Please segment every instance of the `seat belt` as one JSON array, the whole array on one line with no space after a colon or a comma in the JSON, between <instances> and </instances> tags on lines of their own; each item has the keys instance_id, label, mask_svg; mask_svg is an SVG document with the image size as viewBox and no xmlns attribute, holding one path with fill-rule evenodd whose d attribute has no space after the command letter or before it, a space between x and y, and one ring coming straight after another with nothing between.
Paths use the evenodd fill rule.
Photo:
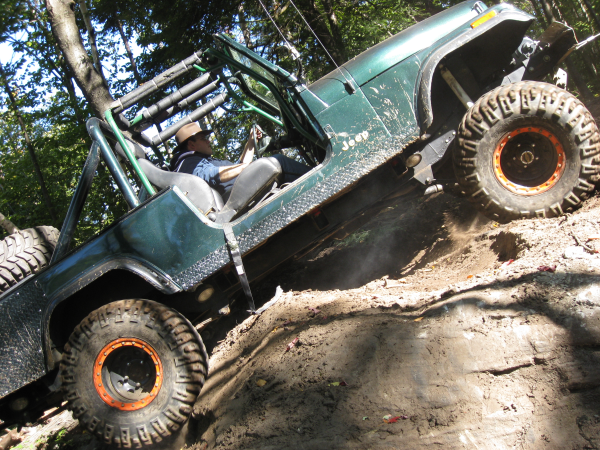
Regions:
<instances>
[{"instance_id":1,"label":"seat belt","mask_svg":"<svg viewBox=\"0 0 600 450\"><path fill-rule=\"evenodd\" d=\"M254 314L256 310L248 279L244 268L239 247L230 223L223 224L223 228L230 255L236 269L239 280L247 299L251 314Z\"/></svg>"}]
</instances>

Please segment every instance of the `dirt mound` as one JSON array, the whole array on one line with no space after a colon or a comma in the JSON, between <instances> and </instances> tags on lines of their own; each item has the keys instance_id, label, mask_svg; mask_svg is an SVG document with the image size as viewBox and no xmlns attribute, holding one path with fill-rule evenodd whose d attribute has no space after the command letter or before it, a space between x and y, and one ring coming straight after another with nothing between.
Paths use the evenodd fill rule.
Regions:
<instances>
[{"instance_id":1,"label":"dirt mound","mask_svg":"<svg viewBox=\"0 0 600 450\"><path fill-rule=\"evenodd\" d=\"M600 199L594 196L577 213L553 219L526 220L498 226L479 215L463 200L444 195L388 201L387 208L357 231L284 266L253 289L257 298L271 299L280 285L284 291L278 302L259 316L248 317L239 311L221 322L216 332L202 334L211 350L210 373L181 446L187 449L325 449L460 448L587 449L600 448L600 256ZM47 442L65 441L65 448L100 449L100 443L77 428L65 434L62 430L49 437ZM39 434L32 433L24 448L39 448Z\"/></svg>"},{"instance_id":2,"label":"dirt mound","mask_svg":"<svg viewBox=\"0 0 600 450\"><path fill-rule=\"evenodd\" d=\"M197 418L193 448L242 448L249 449L292 448L425 448L434 444L449 448L598 448L600 444L600 385L598 349L600 341L600 263L594 238L600 233L598 199L594 198L577 214L555 219L521 221L502 226L483 219L458 200L443 195L413 201L413 205L394 206L350 236L279 271L270 278L271 285L279 283L286 291L279 302L260 316L243 320L212 352L210 377L194 410ZM311 285L329 289L325 291L305 289Z\"/></svg>"}]
</instances>

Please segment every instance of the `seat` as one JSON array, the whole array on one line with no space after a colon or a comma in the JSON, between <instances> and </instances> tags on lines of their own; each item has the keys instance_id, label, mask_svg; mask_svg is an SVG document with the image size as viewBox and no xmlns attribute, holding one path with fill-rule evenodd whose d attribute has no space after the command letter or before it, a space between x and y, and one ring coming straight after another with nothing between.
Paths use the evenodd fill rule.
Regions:
<instances>
[{"instance_id":1,"label":"seat","mask_svg":"<svg viewBox=\"0 0 600 450\"><path fill-rule=\"evenodd\" d=\"M202 179L193 175L184 173L171 172L161 169L148 160L144 151L138 144L128 140L140 167L147 177L151 184L160 189L175 185L183 192L196 208L197 208L211 220L215 220L215 215L212 211L219 212L223 207L224 203L219 193L213 189ZM116 144L115 149L120 156L126 159L126 156L120 144Z\"/></svg>"},{"instance_id":2,"label":"seat","mask_svg":"<svg viewBox=\"0 0 600 450\"><path fill-rule=\"evenodd\" d=\"M261 158L253 162L237 177L227 201L223 207L216 215L215 223L225 223L231 221L250 209L274 188L281 184L283 177L283 171L277 159L270 157L265 158Z\"/></svg>"},{"instance_id":3,"label":"seat","mask_svg":"<svg viewBox=\"0 0 600 450\"><path fill-rule=\"evenodd\" d=\"M249 165L238 177L233 187L226 203L224 203L220 194L202 179L191 174L166 171L156 166L146 158L146 154L140 145L128 139L140 167L147 177L151 184L160 189L175 185L187 196L192 203L197 208L211 220L217 223L225 223L235 219L253 207L274 188L281 184L283 177L283 171L277 159L270 157L258 159ZM115 149L120 156L127 159L121 145L117 143Z\"/></svg>"}]
</instances>

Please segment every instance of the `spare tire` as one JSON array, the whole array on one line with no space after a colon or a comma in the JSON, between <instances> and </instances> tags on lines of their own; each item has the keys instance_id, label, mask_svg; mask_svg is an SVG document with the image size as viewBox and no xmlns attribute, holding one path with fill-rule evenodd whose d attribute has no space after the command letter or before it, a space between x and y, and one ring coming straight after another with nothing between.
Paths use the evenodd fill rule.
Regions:
<instances>
[{"instance_id":1,"label":"spare tire","mask_svg":"<svg viewBox=\"0 0 600 450\"><path fill-rule=\"evenodd\" d=\"M59 235L59 230L50 226L40 226L33 228L25 229L12 234L0 241L0 293L4 292L28 276L39 271L48 265L57 242Z\"/></svg>"}]
</instances>

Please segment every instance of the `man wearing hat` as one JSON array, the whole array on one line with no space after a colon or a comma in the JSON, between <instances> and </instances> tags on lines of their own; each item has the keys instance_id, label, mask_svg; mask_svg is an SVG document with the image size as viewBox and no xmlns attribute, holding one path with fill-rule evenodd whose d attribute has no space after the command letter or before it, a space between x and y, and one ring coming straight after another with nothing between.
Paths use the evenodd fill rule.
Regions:
<instances>
[{"instance_id":1,"label":"man wearing hat","mask_svg":"<svg viewBox=\"0 0 600 450\"><path fill-rule=\"evenodd\" d=\"M177 144L170 167L171 171L193 174L202 178L225 198L228 196L238 175L251 163L254 156L254 148L253 129L243 151L238 164L212 157L212 149L208 136L213 131L201 128L199 124L195 122L184 126L176 133L175 137ZM279 154L272 156L280 163L284 176L284 182L291 182L310 170L312 168ZM262 133L258 127L256 140L262 139Z\"/></svg>"}]
</instances>

